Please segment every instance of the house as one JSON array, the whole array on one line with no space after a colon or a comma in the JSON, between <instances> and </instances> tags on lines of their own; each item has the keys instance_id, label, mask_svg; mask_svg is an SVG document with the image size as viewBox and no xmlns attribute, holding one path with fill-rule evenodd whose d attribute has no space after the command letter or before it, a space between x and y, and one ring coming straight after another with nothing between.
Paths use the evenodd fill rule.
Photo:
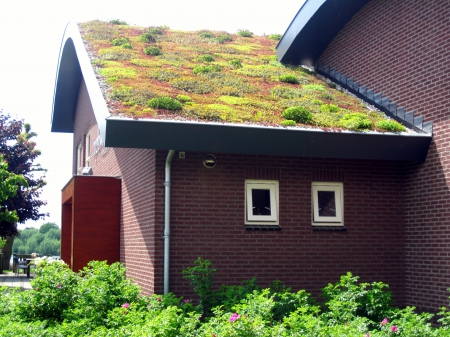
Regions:
<instances>
[{"instance_id":1,"label":"house","mask_svg":"<svg viewBox=\"0 0 450 337\"><path fill-rule=\"evenodd\" d=\"M364 281L382 281L389 284L398 305L413 305L432 311L447 302L447 241L446 118L447 57L445 19L449 17L449 7L438 1L423 3L404 1L310 1L305 2L277 46L278 60L294 67L282 67L270 53L275 44L267 37L248 37L208 31L184 33L95 22L68 25L62 42L53 106L52 132L73 132L74 176L62 192L62 258L77 270L93 258L124 262L128 275L136 280L146 293L172 292L189 296L193 293L180 272L200 256L211 261L217 270L216 283L236 284L256 276L262 285L278 279L295 289L306 289L314 294L349 270ZM298 122L284 122L281 113L287 106L303 106L312 114ZM380 120L395 120L408 128L403 132L389 132L381 128ZM314 68L321 78L300 67L300 63ZM296 84L282 81L295 76ZM387 115L366 108L366 103ZM358 123L346 123L355 116Z\"/></svg>"}]
</instances>

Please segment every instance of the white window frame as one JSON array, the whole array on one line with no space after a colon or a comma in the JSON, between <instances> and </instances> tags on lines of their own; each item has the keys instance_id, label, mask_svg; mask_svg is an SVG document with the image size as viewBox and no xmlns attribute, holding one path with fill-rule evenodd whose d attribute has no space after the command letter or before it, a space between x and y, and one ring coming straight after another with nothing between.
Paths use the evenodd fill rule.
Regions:
<instances>
[{"instance_id":1,"label":"white window frame","mask_svg":"<svg viewBox=\"0 0 450 337\"><path fill-rule=\"evenodd\" d=\"M90 167L90 130L86 132L85 139L85 167Z\"/></svg>"},{"instance_id":2,"label":"white window frame","mask_svg":"<svg viewBox=\"0 0 450 337\"><path fill-rule=\"evenodd\" d=\"M343 183L335 182L312 182L312 194L313 216L313 220L312 222L313 226L343 226L343 218L344 216L343 211L344 207L343 192ZM318 199L318 191L331 191L335 192L336 213L336 217L331 217L319 216Z\"/></svg>"},{"instance_id":3,"label":"white window frame","mask_svg":"<svg viewBox=\"0 0 450 337\"><path fill-rule=\"evenodd\" d=\"M279 225L279 182L275 180L245 180L245 224L253 225L257 224L266 225ZM252 189L266 189L270 191L271 215L254 215L251 211L253 206L252 193Z\"/></svg>"},{"instance_id":4,"label":"white window frame","mask_svg":"<svg viewBox=\"0 0 450 337\"><path fill-rule=\"evenodd\" d=\"M83 155L82 151L83 147L82 141L80 141L77 147L76 158L76 172L79 174L81 172L83 164Z\"/></svg>"}]
</instances>

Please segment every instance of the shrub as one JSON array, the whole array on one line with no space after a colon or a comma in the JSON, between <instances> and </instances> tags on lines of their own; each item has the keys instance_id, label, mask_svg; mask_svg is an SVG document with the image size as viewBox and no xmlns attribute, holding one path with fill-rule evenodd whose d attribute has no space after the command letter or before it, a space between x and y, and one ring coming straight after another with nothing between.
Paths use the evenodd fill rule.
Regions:
<instances>
[{"instance_id":1,"label":"shrub","mask_svg":"<svg viewBox=\"0 0 450 337\"><path fill-rule=\"evenodd\" d=\"M203 38L207 38L209 39L213 37L213 34L209 32L202 32L198 35Z\"/></svg>"},{"instance_id":2,"label":"shrub","mask_svg":"<svg viewBox=\"0 0 450 337\"><path fill-rule=\"evenodd\" d=\"M298 78L294 75L290 74L287 74L279 76L279 81L294 84L298 84L299 82Z\"/></svg>"},{"instance_id":3,"label":"shrub","mask_svg":"<svg viewBox=\"0 0 450 337\"><path fill-rule=\"evenodd\" d=\"M163 30L161 28L157 27L153 27L148 30L148 33L156 35L163 35Z\"/></svg>"},{"instance_id":4,"label":"shrub","mask_svg":"<svg viewBox=\"0 0 450 337\"><path fill-rule=\"evenodd\" d=\"M127 39L122 37L123 38L117 38L112 41L112 45L115 46L120 46L126 43L128 43L128 40Z\"/></svg>"},{"instance_id":5,"label":"shrub","mask_svg":"<svg viewBox=\"0 0 450 337\"><path fill-rule=\"evenodd\" d=\"M370 129L372 125L372 123L370 119L369 119L367 115L360 113L351 113L345 115L340 119L339 124L343 127L351 130L355 130Z\"/></svg>"},{"instance_id":6,"label":"shrub","mask_svg":"<svg viewBox=\"0 0 450 337\"><path fill-rule=\"evenodd\" d=\"M282 36L281 34L271 34L267 37L270 39L275 40L281 40Z\"/></svg>"},{"instance_id":7,"label":"shrub","mask_svg":"<svg viewBox=\"0 0 450 337\"><path fill-rule=\"evenodd\" d=\"M320 106L321 111L325 113L335 113L339 111L339 107L335 105L331 104L324 104Z\"/></svg>"},{"instance_id":8,"label":"shrub","mask_svg":"<svg viewBox=\"0 0 450 337\"><path fill-rule=\"evenodd\" d=\"M246 29L239 29L237 33L237 35L244 37L252 37L253 35L253 33Z\"/></svg>"},{"instance_id":9,"label":"shrub","mask_svg":"<svg viewBox=\"0 0 450 337\"><path fill-rule=\"evenodd\" d=\"M170 97L158 97L152 99L148 101L148 106L152 108L164 109L171 110L181 110L182 108L182 104L177 100Z\"/></svg>"},{"instance_id":10,"label":"shrub","mask_svg":"<svg viewBox=\"0 0 450 337\"><path fill-rule=\"evenodd\" d=\"M177 101L178 100L182 102L189 102L191 101L191 97L190 96L179 94L181 95L177 95L176 99L177 97Z\"/></svg>"},{"instance_id":11,"label":"shrub","mask_svg":"<svg viewBox=\"0 0 450 337\"><path fill-rule=\"evenodd\" d=\"M152 33L148 32L146 32L141 35L140 36L139 38L141 42L149 43L156 42L156 38L155 37Z\"/></svg>"},{"instance_id":12,"label":"shrub","mask_svg":"<svg viewBox=\"0 0 450 337\"><path fill-rule=\"evenodd\" d=\"M221 69L220 67L216 65L211 65L207 66L199 65L201 66L197 66L193 69L193 73L195 74L213 72L217 72L221 71Z\"/></svg>"},{"instance_id":13,"label":"shrub","mask_svg":"<svg viewBox=\"0 0 450 337\"><path fill-rule=\"evenodd\" d=\"M132 49L132 47L131 43L125 43L120 46L122 48L128 49Z\"/></svg>"},{"instance_id":14,"label":"shrub","mask_svg":"<svg viewBox=\"0 0 450 337\"><path fill-rule=\"evenodd\" d=\"M109 23L117 25L127 25L129 24L125 21L123 21L119 19L113 19L108 21L110 22Z\"/></svg>"},{"instance_id":15,"label":"shrub","mask_svg":"<svg viewBox=\"0 0 450 337\"><path fill-rule=\"evenodd\" d=\"M296 122L293 120L285 120L281 122L281 125L286 126L296 126Z\"/></svg>"},{"instance_id":16,"label":"shrub","mask_svg":"<svg viewBox=\"0 0 450 337\"><path fill-rule=\"evenodd\" d=\"M230 35L224 34L222 35L221 35L215 38L215 41L221 44L225 43L226 42L230 42L232 41L232 37Z\"/></svg>"},{"instance_id":17,"label":"shrub","mask_svg":"<svg viewBox=\"0 0 450 337\"><path fill-rule=\"evenodd\" d=\"M151 55L154 56L161 55L162 53L160 49L158 47L154 46L150 46L146 48L142 51L147 55Z\"/></svg>"},{"instance_id":18,"label":"shrub","mask_svg":"<svg viewBox=\"0 0 450 337\"><path fill-rule=\"evenodd\" d=\"M300 106L296 106L294 107L290 107L286 109L285 110L282 114L282 117L288 120L292 120L298 123L310 123L312 119L312 117L311 113L307 108Z\"/></svg>"},{"instance_id":19,"label":"shrub","mask_svg":"<svg viewBox=\"0 0 450 337\"><path fill-rule=\"evenodd\" d=\"M197 61L202 62L211 62L215 61L214 57L212 55L208 54L202 54L204 55L200 55L197 59Z\"/></svg>"},{"instance_id":20,"label":"shrub","mask_svg":"<svg viewBox=\"0 0 450 337\"><path fill-rule=\"evenodd\" d=\"M232 66L232 67L238 69L236 68L241 68L243 67L241 61L236 59L233 59L229 61L229 65Z\"/></svg>"},{"instance_id":21,"label":"shrub","mask_svg":"<svg viewBox=\"0 0 450 337\"><path fill-rule=\"evenodd\" d=\"M193 290L196 292L200 299L200 305L204 308L209 308L213 301L212 298L212 291L213 281L216 269L211 267L211 262L207 260L203 260L200 256L198 259L194 261L194 267L189 267L182 271L183 278L189 281L190 285L193 286Z\"/></svg>"},{"instance_id":22,"label":"shrub","mask_svg":"<svg viewBox=\"0 0 450 337\"><path fill-rule=\"evenodd\" d=\"M404 126L397 122L392 120L381 120L375 124L376 127L387 131L396 132L403 132L407 129Z\"/></svg>"}]
</instances>

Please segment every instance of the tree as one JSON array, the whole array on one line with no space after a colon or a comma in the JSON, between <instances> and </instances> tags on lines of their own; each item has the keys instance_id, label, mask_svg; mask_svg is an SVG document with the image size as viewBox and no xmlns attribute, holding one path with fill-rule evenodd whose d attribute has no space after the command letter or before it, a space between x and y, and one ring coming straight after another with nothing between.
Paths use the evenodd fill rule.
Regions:
<instances>
[{"instance_id":1,"label":"tree","mask_svg":"<svg viewBox=\"0 0 450 337\"><path fill-rule=\"evenodd\" d=\"M49 230L54 229L58 229L59 231L59 228L57 224L52 222L49 222L44 224L39 228L39 232L42 234L46 234Z\"/></svg>"},{"instance_id":2,"label":"tree","mask_svg":"<svg viewBox=\"0 0 450 337\"><path fill-rule=\"evenodd\" d=\"M0 201L0 212L11 211L16 211L17 221L10 221L11 219L4 219L0 221L0 237L6 237L15 236L19 234L17 230L16 222L23 223L28 220L38 220L44 218L47 214L39 212L39 208L47 203L40 199L42 188L46 184L44 175L38 175L37 172L46 172L39 166L41 165L33 163L41 153L36 147L36 143L31 140L37 134L31 131L30 125L21 120L15 119L6 114L0 108L0 152L7 164L7 171L24 177L27 183L18 188L16 195Z\"/></svg>"},{"instance_id":3,"label":"tree","mask_svg":"<svg viewBox=\"0 0 450 337\"><path fill-rule=\"evenodd\" d=\"M13 197L16 196L18 190L20 186L27 186L27 182L23 176L12 173L8 171L8 167L7 163L3 159L3 157L0 153L0 202L4 202ZM13 210L7 207L0 207L0 223L6 222L7 223L14 223L18 221L17 211L13 209Z\"/></svg>"}]
</instances>

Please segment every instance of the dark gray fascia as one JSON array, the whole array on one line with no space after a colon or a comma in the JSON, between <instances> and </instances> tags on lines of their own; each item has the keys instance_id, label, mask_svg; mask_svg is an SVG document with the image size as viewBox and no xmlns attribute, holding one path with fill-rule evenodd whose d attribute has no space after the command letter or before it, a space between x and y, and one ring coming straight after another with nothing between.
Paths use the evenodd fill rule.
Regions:
<instances>
[{"instance_id":1,"label":"dark gray fascia","mask_svg":"<svg viewBox=\"0 0 450 337\"><path fill-rule=\"evenodd\" d=\"M424 162L426 158L432 135L424 134L400 134L371 132L325 131L318 129L310 129L275 127L198 122L155 120L137 120L125 118L113 117L106 120L106 147L141 148L145 149L194 151L216 153L226 153L324 158L337 158L371 160L415 161Z\"/></svg>"}]
</instances>

